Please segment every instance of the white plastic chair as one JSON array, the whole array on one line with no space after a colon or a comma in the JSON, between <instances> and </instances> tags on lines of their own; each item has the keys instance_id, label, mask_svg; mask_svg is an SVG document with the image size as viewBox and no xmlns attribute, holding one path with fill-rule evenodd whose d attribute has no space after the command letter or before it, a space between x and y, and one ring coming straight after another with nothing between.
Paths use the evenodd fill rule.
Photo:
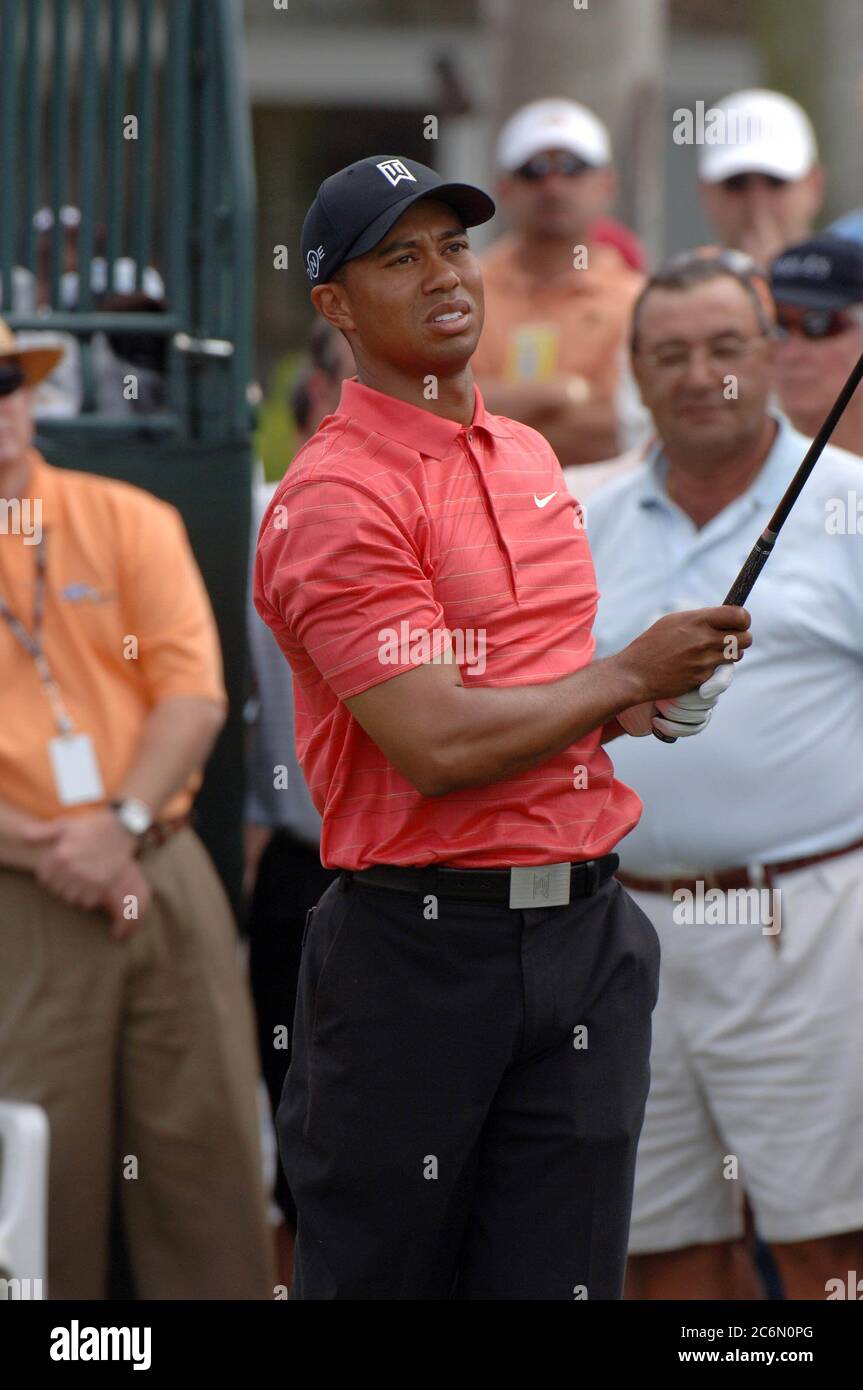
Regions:
<instances>
[{"instance_id":1,"label":"white plastic chair","mask_svg":"<svg viewBox=\"0 0 863 1390\"><path fill-rule=\"evenodd\" d=\"M47 1192L49 1145L49 1126L46 1111L34 1104L0 1100L0 1300L43 1299L47 1297Z\"/></svg>"}]
</instances>

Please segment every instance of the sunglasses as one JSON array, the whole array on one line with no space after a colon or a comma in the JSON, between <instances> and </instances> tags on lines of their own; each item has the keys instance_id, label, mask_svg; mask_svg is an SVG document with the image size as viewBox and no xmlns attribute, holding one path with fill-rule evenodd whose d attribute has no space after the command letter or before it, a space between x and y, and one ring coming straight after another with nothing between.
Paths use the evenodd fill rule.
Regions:
<instances>
[{"instance_id":1,"label":"sunglasses","mask_svg":"<svg viewBox=\"0 0 863 1390\"><path fill-rule=\"evenodd\" d=\"M667 270L683 270L695 263L706 261L715 262L737 277L766 279L764 272L754 258L747 253L734 248L721 248L717 246L707 245L674 254L664 263Z\"/></svg>"},{"instance_id":2,"label":"sunglasses","mask_svg":"<svg viewBox=\"0 0 863 1390\"><path fill-rule=\"evenodd\" d=\"M25 379L23 371L17 362L0 364L0 398L10 395L19 389L24 383Z\"/></svg>"},{"instance_id":3,"label":"sunglasses","mask_svg":"<svg viewBox=\"0 0 863 1390\"><path fill-rule=\"evenodd\" d=\"M773 190L785 187L789 180L770 174L738 173L720 181L721 186L728 191L734 193L740 193L746 191L755 180L764 182Z\"/></svg>"},{"instance_id":4,"label":"sunglasses","mask_svg":"<svg viewBox=\"0 0 863 1390\"><path fill-rule=\"evenodd\" d=\"M539 154L527 161L514 172L516 176L527 181L539 180L554 172L569 176L578 176L589 170L592 166L573 153L562 151L551 154Z\"/></svg>"},{"instance_id":5,"label":"sunglasses","mask_svg":"<svg viewBox=\"0 0 863 1390\"><path fill-rule=\"evenodd\" d=\"M855 321L850 314L841 310L811 309L796 315L789 315L780 311L777 320L777 333L782 339L794 333L810 340L819 340L840 335L855 326Z\"/></svg>"}]
</instances>

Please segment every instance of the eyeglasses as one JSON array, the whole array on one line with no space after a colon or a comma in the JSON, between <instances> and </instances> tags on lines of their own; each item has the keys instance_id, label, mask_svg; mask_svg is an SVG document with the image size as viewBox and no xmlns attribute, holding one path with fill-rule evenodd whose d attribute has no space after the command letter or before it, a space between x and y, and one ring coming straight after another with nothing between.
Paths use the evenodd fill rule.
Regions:
<instances>
[{"instance_id":1,"label":"eyeglasses","mask_svg":"<svg viewBox=\"0 0 863 1390\"><path fill-rule=\"evenodd\" d=\"M0 397L4 397L12 394L24 384L25 379L23 371L17 361L0 363Z\"/></svg>"},{"instance_id":2,"label":"eyeglasses","mask_svg":"<svg viewBox=\"0 0 863 1390\"><path fill-rule=\"evenodd\" d=\"M790 180L771 174L743 172L732 175L725 179L719 181L722 188L733 193L741 193L747 190L755 180L766 183L770 189L775 190L785 187Z\"/></svg>"},{"instance_id":3,"label":"eyeglasses","mask_svg":"<svg viewBox=\"0 0 863 1390\"><path fill-rule=\"evenodd\" d=\"M639 357L657 370L669 374L674 374L684 371L688 368L694 350L702 346L711 365L724 372L738 364L750 354L758 343L768 337L763 332L746 339L736 338L715 339L692 345L669 344L650 351L635 353Z\"/></svg>"},{"instance_id":4,"label":"eyeglasses","mask_svg":"<svg viewBox=\"0 0 863 1390\"><path fill-rule=\"evenodd\" d=\"M527 181L538 181L554 171L569 177L578 176L593 167L576 155L566 150L552 153L538 154L527 161L514 172L516 176Z\"/></svg>"},{"instance_id":5,"label":"eyeglasses","mask_svg":"<svg viewBox=\"0 0 863 1390\"><path fill-rule=\"evenodd\" d=\"M857 326L856 321L850 314L842 310L818 309L809 309L796 314L789 314L780 310L777 321L777 334L782 340L793 334L802 336L809 340L819 340L840 335Z\"/></svg>"}]
</instances>

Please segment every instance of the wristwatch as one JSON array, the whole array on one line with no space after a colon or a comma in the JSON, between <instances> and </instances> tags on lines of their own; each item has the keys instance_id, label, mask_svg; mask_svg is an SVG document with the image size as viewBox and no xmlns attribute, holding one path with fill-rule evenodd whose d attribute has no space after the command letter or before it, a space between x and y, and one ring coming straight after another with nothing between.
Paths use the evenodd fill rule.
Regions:
<instances>
[{"instance_id":1,"label":"wristwatch","mask_svg":"<svg viewBox=\"0 0 863 1390\"><path fill-rule=\"evenodd\" d=\"M115 813L121 825L131 834L137 838L143 836L149 830L153 823L153 814L149 807L139 799L132 796L124 799L111 801L109 806Z\"/></svg>"}]
</instances>

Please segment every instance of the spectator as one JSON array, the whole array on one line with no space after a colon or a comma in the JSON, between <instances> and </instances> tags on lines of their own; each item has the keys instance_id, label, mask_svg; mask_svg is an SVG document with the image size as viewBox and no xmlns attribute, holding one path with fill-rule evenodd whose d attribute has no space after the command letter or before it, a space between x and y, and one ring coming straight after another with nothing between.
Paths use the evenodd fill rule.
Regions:
<instances>
[{"instance_id":1,"label":"spectator","mask_svg":"<svg viewBox=\"0 0 863 1390\"><path fill-rule=\"evenodd\" d=\"M0 981L0 1095L43 1105L51 1130L48 1239L49 1293L56 1300L105 1298L109 1221L114 1191L119 1193L135 1287L143 1299L267 1298L273 1296L256 1103L257 1060L251 1011L238 959L234 922L212 864L188 823L191 800L226 708L218 640L203 584L176 510L128 484L50 466L32 444L31 390L54 364L54 356L24 345L0 322L0 490L13 522L0 543L0 903L4 958Z\"/></svg>"},{"instance_id":2,"label":"spectator","mask_svg":"<svg viewBox=\"0 0 863 1390\"><path fill-rule=\"evenodd\" d=\"M779 544L746 604L758 637L704 736L671 750L646 738L619 741L615 768L644 798L643 819L622 845L620 879L655 924L663 944L659 1002L654 1018L650 1095L638 1152L628 1285L635 1298L757 1297L758 1285L741 1243L744 1191L791 1299L824 1299L827 1278L863 1265L863 1153L858 1142L863 1109L860 919L863 912L863 765L847 753L862 733L859 693L863 655L863 552L856 534L832 534L825 518L861 484L859 459L828 446L784 528ZM721 599L810 443L768 405L777 349L757 280L726 256L678 258L651 280L636 306L633 334L634 369L660 441L643 468L592 497L587 521L601 595L597 624L597 657L616 651L657 614Z\"/></svg>"},{"instance_id":3,"label":"spectator","mask_svg":"<svg viewBox=\"0 0 863 1390\"><path fill-rule=\"evenodd\" d=\"M582 504L614 479L636 471L645 461L656 442L655 434L647 434L641 443L630 448L614 459L595 464L567 468L564 473L569 490ZM774 306L766 275L762 274L753 260L743 252L728 250L715 246L703 246L684 254L684 260L690 256L713 257L718 253L738 271L752 274L754 288L770 321L774 322ZM629 369L625 379L636 393L638 388Z\"/></svg>"},{"instance_id":4,"label":"spectator","mask_svg":"<svg viewBox=\"0 0 863 1390\"><path fill-rule=\"evenodd\" d=\"M91 336L90 351L95 387L94 409L99 413L117 418L150 414L165 408L166 338L162 335L97 332ZM90 263L90 284L97 309L107 312L164 312L167 307L164 282L154 266L143 266L141 288L136 287L137 262L124 255L113 260L109 284L108 263L104 253L107 236L105 225L99 223L94 230L95 254ZM60 365L41 387L36 403L36 417L79 414L83 401L81 347L75 334L55 335L67 350ZM56 309L74 312L79 306L79 237L81 216L79 208L69 205L60 208L59 219L62 229L60 274ZM35 308L46 313L51 309L50 263L54 216L51 207L43 207L32 218L37 231L36 254Z\"/></svg>"},{"instance_id":5,"label":"spectator","mask_svg":"<svg viewBox=\"0 0 863 1390\"><path fill-rule=\"evenodd\" d=\"M770 281L778 312L777 386L782 405L795 428L810 437L817 432L863 350L863 244L835 236L824 235L788 248L771 266ZM833 432L832 443L863 456L863 393L857 390Z\"/></svg>"},{"instance_id":6,"label":"spectator","mask_svg":"<svg viewBox=\"0 0 863 1390\"><path fill-rule=\"evenodd\" d=\"M151 413L165 408L166 339L163 335L106 333L99 331L92 335L90 352L95 384L95 408L99 413L116 417ZM13 267L11 309L19 315L49 314L52 307L68 311L78 308L79 279L78 270L80 210L70 204L60 208L61 256L57 306L51 304L50 261L54 212L50 207L41 207L32 219L36 232L36 273L20 266ZM83 402L83 372L79 339L74 333L30 329L20 335L20 341L33 346L61 348L56 368L33 389L32 412L35 420L78 416ZM91 287L99 309L112 312L164 312L167 307L163 280L153 266L144 266L141 290L135 288L136 262L128 256L115 259L109 287L106 256L97 253L90 262ZM99 223L94 231L97 249L104 249L107 229ZM136 394L130 395L127 379L132 374ZM0 309L4 304L2 279L0 275Z\"/></svg>"},{"instance_id":7,"label":"spectator","mask_svg":"<svg viewBox=\"0 0 863 1390\"><path fill-rule=\"evenodd\" d=\"M252 740L246 817L247 881L253 885L248 923L250 975L256 1011L262 1067L274 1116L292 1055L290 1046L303 931L307 914L337 875L320 862L321 819L310 796L296 755L292 674L273 635L255 611L250 592L248 622L249 646L258 713ZM308 351L291 394L291 407L296 420L298 449L311 438L324 418L337 410L342 380L354 372L353 358L345 339L323 319L317 319L309 337ZM281 1283L290 1284L297 1209L280 1164L274 1194L285 1221L278 1237ZM253 508L254 538L277 485L262 484L256 488Z\"/></svg>"},{"instance_id":8,"label":"spectator","mask_svg":"<svg viewBox=\"0 0 863 1390\"><path fill-rule=\"evenodd\" d=\"M486 311L485 323L473 367L489 409L529 424L545 435L564 466L605 460L639 439L644 417L632 395L625 435L620 425L625 336L630 311L643 279L613 246L593 238L593 227L608 211L616 194L610 143L605 126L585 107L565 100L546 100L523 107L503 126L498 143L499 197L513 228L496 242L482 260Z\"/></svg>"},{"instance_id":9,"label":"spectator","mask_svg":"<svg viewBox=\"0 0 863 1390\"><path fill-rule=\"evenodd\" d=\"M780 93L759 88L733 93L710 110L720 114L726 138L722 142L702 144L699 148L700 193L707 216L721 245L748 253L763 270L787 245L810 236L823 201L825 178L818 157L815 133L805 112L794 100ZM720 116L714 117L714 132L720 131Z\"/></svg>"}]
</instances>

